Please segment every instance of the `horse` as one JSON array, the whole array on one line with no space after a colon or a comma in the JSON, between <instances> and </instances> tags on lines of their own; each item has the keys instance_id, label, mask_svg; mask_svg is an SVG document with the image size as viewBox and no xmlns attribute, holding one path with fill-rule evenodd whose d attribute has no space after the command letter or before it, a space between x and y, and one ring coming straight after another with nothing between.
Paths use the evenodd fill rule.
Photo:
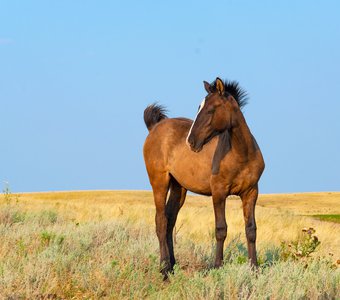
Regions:
<instances>
[{"instance_id":1,"label":"horse","mask_svg":"<svg viewBox=\"0 0 340 300\"><path fill-rule=\"evenodd\" d=\"M161 272L166 280L168 272L172 272L176 263L173 245L173 231L179 211L185 202L186 195L188 190L195 193L212 197L215 219L216 253L214 266L218 268L223 264L223 247L227 234L227 225L225 217L225 208L226 198L230 195L237 195L241 197L248 251L248 256L252 267L257 267L255 206L258 196L258 183L265 166L261 151L246 122L241 109L247 102L248 98L247 94L236 81L223 81L218 77L211 83L203 82L207 94L201 103L194 121L186 118L167 118L165 107L155 104L149 105L144 112L144 120L149 132L144 144L143 151L144 159L150 183L152 187L156 213L155 217L156 231L159 243ZM167 196L170 190L168 201Z\"/></svg>"}]
</instances>

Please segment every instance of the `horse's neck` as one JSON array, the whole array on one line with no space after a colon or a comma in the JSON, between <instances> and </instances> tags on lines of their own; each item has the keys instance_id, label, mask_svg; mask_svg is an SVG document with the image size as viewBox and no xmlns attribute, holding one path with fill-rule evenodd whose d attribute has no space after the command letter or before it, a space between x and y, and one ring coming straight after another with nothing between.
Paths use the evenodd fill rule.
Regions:
<instances>
[{"instance_id":1,"label":"horse's neck","mask_svg":"<svg viewBox=\"0 0 340 300\"><path fill-rule=\"evenodd\" d=\"M253 137L245 120L243 115L240 110L237 114L237 121L236 119L235 124L232 128L230 133L231 137L231 149L237 154L244 157L248 157L257 150L256 149L254 142Z\"/></svg>"},{"instance_id":2,"label":"horse's neck","mask_svg":"<svg viewBox=\"0 0 340 300\"><path fill-rule=\"evenodd\" d=\"M219 174L220 166L221 162L227 154L231 151L242 161L247 161L256 150L256 146L254 142L253 137L251 133L241 112L240 111L238 116L237 114L237 121L235 121L235 125L229 130L225 131L219 135L218 143L216 149L214 153L212 164L212 174Z\"/></svg>"}]
</instances>

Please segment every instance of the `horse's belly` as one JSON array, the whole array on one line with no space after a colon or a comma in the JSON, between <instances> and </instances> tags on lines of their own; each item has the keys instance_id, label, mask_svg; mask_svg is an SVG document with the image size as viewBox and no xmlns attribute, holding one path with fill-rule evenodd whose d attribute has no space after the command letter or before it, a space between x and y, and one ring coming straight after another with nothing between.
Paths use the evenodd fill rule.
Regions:
<instances>
[{"instance_id":1,"label":"horse's belly","mask_svg":"<svg viewBox=\"0 0 340 300\"><path fill-rule=\"evenodd\" d=\"M188 190L198 194L211 195L210 179L211 175L211 166L212 156L207 153L203 150L199 153L194 153L188 149L184 149L177 155L176 159L173 159L169 170L172 175L179 183L181 185Z\"/></svg>"},{"instance_id":2,"label":"horse's belly","mask_svg":"<svg viewBox=\"0 0 340 300\"><path fill-rule=\"evenodd\" d=\"M187 174L185 174L182 172L177 172L175 171L171 173L180 184L182 186L188 190L193 192L196 193L206 195L211 195L210 181L210 177L204 177L200 172L196 172Z\"/></svg>"}]
</instances>

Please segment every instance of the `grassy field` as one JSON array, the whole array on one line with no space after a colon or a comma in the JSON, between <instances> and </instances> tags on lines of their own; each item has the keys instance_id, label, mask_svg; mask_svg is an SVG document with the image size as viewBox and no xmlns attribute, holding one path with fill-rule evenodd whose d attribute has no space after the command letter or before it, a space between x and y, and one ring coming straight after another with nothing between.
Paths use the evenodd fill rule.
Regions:
<instances>
[{"instance_id":1,"label":"grassy field","mask_svg":"<svg viewBox=\"0 0 340 300\"><path fill-rule=\"evenodd\" d=\"M313 217L320 220L325 221L340 223L340 214L316 214L318 215L313 215Z\"/></svg>"},{"instance_id":2,"label":"grassy field","mask_svg":"<svg viewBox=\"0 0 340 300\"><path fill-rule=\"evenodd\" d=\"M189 196L179 215L175 232L175 252L179 264L168 282L163 282L158 270L158 244L154 227L154 207L151 191L83 191L76 192L32 193L14 195L9 193L0 196L0 299L177 299L340 299L340 270L336 262L340 257L340 225L337 221L340 213L340 193L313 193L278 195L260 195L256 211L258 234L258 255L261 266L256 274L250 269L246 260L246 248L241 203L237 196L227 200L228 235L225 250L225 263L221 269L211 269L214 253L214 217L210 197ZM281 244L292 245L302 239L302 229L312 227L316 230L315 234L321 243L309 258L283 259Z\"/></svg>"}]
</instances>

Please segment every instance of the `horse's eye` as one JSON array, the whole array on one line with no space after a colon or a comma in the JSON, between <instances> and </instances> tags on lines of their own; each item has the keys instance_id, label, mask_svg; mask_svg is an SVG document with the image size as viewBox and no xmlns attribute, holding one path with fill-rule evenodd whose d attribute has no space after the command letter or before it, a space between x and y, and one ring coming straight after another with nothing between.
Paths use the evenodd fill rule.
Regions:
<instances>
[{"instance_id":1,"label":"horse's eye","mask_svg":"<svg viewBox=\"0 0 340 300\"><path fill-rule=\"evenodd\" d=\"M213 114L215 111L215 109L212 109L206 112L209 114Z\"/></svg>"}]
</instances>

